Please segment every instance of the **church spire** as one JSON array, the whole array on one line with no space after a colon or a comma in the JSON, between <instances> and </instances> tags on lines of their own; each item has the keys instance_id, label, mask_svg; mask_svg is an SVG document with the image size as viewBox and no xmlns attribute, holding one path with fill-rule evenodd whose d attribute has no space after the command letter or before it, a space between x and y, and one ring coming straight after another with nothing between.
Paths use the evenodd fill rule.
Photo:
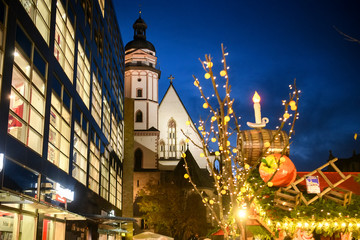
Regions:
<instances>
[{"instance_id":1,"label":"church spire","mask_svg":"<svg viewBox=\"0 0 360 240\"><path fill-rule=\"evenodd\" d=\"M134 40L138 39L142 39L146 40L146 33L147 25L143 19L141 17L141 8L139 11L139 17L135 22L133 25L134 33Z\"/></svg>"}]
</instances>

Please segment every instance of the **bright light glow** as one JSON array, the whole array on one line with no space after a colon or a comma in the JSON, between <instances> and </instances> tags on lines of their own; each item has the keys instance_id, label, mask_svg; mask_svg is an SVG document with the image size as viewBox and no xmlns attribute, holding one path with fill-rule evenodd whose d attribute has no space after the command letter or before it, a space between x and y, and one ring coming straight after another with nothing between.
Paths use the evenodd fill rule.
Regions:
<instances>
[{"instance_id":1,"label":"bright light glow","mask_svg":"<svg viewBox=\"0 0 360 240\"><path fill-rule=\"evenodd\" d=\"M256 90L255 93L256 94L254 94L252 99L254 103L259 103L261 99L258 93L257 92Z\"/></svg>"},{"instance_id":2,"label":"bright light glow","mask_svg":"<svg viewBox=\"0 0 360 240\"><path fill-rule=\"evenodd\" d=\"M239 209L237 213L238 217L241 219L245 219L247 214L246 209Z\"/></svg>"}]
</instances>

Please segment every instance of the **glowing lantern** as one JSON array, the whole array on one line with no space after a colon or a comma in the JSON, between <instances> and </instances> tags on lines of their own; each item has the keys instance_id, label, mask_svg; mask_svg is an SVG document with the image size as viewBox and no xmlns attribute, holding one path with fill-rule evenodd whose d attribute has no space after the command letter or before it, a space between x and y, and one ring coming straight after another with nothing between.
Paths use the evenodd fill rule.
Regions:
<instances>
[{"instance_id":1,"label":"glowing lantern","mask_svg":"<svg viewBox=\"0 0 360 240\"><path fill-rule=\"evenodd\" d=\"M203 106L204 109L207 109L208 107L208 103L204 103Z\"/></svg>"},{"instance_id":2,"label":"glowing lantern","mask_svg":"<svg viewBox=\"0 0 360 240\"><path fill-rule=\"evenodd\" d=\"M186 174L184 174L184 178L187 179L189 178L189 176L186 172Z\"/></svg>"},{"instance_id":3,"label":"glowing lantern","mask_svg":"<svg viewBox=\"0 0 360 240\"><path fill-rule=\"evenodd\" d=\"M297 106L296 105L292 105L294 106L291 106L291 110L293 111L297 110Z\"/></svg>"},{"instance_id":4,"label":"glowing lantern","mask_svg":"<svg viewBox=\"0 0 360 240\"><path fill-rule=\"evenodd\" d=\"M212 142L216 142L216 138L212 138L211 140Z\"/></svg>"},{"instance_id":5,"label":"glowing lantern","mask_svg":"<svg viewBox=\"0 0 360 240\"><path fill-rule=\"evenodd\" d=\"M219 156L220 154L219 150L218 152L217 150L215 153L216 156Z\"/></svg>"},{"instance_id":6,"label":"glowing lantern","mask_svg":"<svg viewBox=\"0 0 360 240\"><path fill-rule=\"evenodd\" d=\"M226 194L226 190L221 190L221 194L224 195Z\"/></svg>"},{"instance_id":7,"label":"glowing lantern","mask_svg":"<svg viewBox=\"0 0 360 240\"><path fill-rule=\"evenodd\" d=\"M190 121L186 121L186 125L190 126L188 125L190 125Z\"/></svg>"},{"instance_id":8,"label":"glowing lantern","mask_svg":"<svg viewBox=\"0 0 360 240\"><path fill-rule=\"evenodd\" d=\"M203 130L203 126L199 126L198 128L200 131Z\"/></svg>"},{"instance_id":9,"label":"glowing lantern","mask_svg":"<svg viewBox=\"0 0 360 240\"><path fill-rule=\"evenodd\" d=\"M292 161L287 156L279 154L274 154L267 156L264 161L260 164L259 171L261 178L265 181L263 182L268 182L271 177L276 173L274 177L273 177L271 181L274 186L283 187L290 185L295 179L296 177L297 172L295 167ZM280 169L277 172L276 169Z\"/></svg>"},{"instance_id":10,"label":"glowing lantern","mask_svg":"<svg viewBox=\"0 0 360 240\"><path fill-rule=\"evenodd\" d=\"M207 65L210 69L213 65L213 63L211 62L207 62Z\"/></svg>"},{"instance_id":11,"label":"glowing lantern","mask_svg":"<svg viewBox=\"0 0 360 240\"><path fill-rule=\"evenodd\" d=\"M184 141L187 143L190 141L188 138Z\"/></svg>"},{"instance_id":12,"label":"glowing lantern","mask_svg":"<svg viewBox=\"0 0 360 240\"><path fill-rule=\"evenodd\" d=\"M223 71L220 71L220 76L224 77L226 75L226 71L225 70L221 70Z\"/></svg>"},{"instance_id":13,"label":"glowing lantern","mask_svg":"<svg viewBox=\"0 0 360 240\"><path fill-rule=\"evenodd\" d=\"M295 106L296 104L297 103L293 100L292 99L289 103L290 106Z\"/></svg>"},{"instance_id":14,"label":"glowing lantern","mask_svg":"<svg viewBox=\"0 0 360 240\"><path fill-rule=\"evenodd\" d=\"M197 88L199 86L199 82L200 81L196 80L195 79L194 84Z\"/></svg>"},{"instance_id":15,"label":"glowing lantern","mask_svg":"<svg viewBox=\"0 0 360 240\"><path fill-rule=\"evenodd\" d=\"M270 142L265 142L264 145L265 149L266 148L270 147Z\"/></svg>"},{"instance_id":16,"label":"glowing lantern","mask_svg":"<svg viewBox=\"0 0 360 240\"><path fill-rule=\"evenodd\" d=\"M211 200L209 200L209 202L211 205L215 203L214 202L211 198Z\"/></svg>"},{"instance_id":17,"label":"glowing lantern","mask_svg":"<svg viewBox=\"0 0 360 240\"><path fill-rule=\"evenodd\" d=\"M227 141L227 142L226 146L230 146L230 141Z\"/></svg>"},{"instance_id":18,"label":"glowing lantern","mask_svg":"<svg viewBox=\"0 0 360 240\"><path fill-rule=\"evenodd\" d=\"M216 121L216 117L214 116L212 116L211 119L212 122Z\"/></svg>"},{"instance_id":19,"label":"glowing lantern","mask_svg":"<svg viewBox=\"0 0 360 240\"><path fill-rule=\"evenodd\" d=\"M233 153L237 153L238 151L235 147L232 151Z\"/></svg>"},{"instance_id":20,"label":"glowing lantern","mask_svg":"<svg viewBox=\"0 0 360 240\"><path fill-rule=\"evenodd\" d=\"M208 79L212 76L208 73L205 73L204 78L206 79Z\"/></svg>"},{"instance_id":21,"label":"glowing lantern","mask_svg":"<svg viewBox=\"0 0 360 240\"><path fill-rule=\"evenodd\" d=\"M290 116L290 114L288 113L284 113L283 117L284 119L288 119Z\"/></svg>"},{"instance_id":22,"label":"glowing lantern","mask_svg":"<svg viewBox=\"0 0 360 240\"><path fill-rule=\"evenodd\" d=\"M272 187L273 186L273 182L269 182L266 184L270 187Z\"/></svg>"},{"instance_id":23,"label":"glowing lantern","mask_svg":"<svg viewBox=\"0 0 360 240\"><path fill-rule=\"evenodd\" d=\"M181 158L184 158L186 157L186 154L184 153L183 152L181 156L183 157Z\"/></svg>"},{"instance_id":24,"label":"glowing lantern","mask_svg":"<svg viewBox=\"0 0 360 240\"><path fill-rule=\"evenodd\" d=\"M225 116L224 119L224 120L226 123L230 121L230 117L229 116Z\"/></svg>"},{"instance_id":25,"label":"glowing lantern","mask_svg":"<svg viewBox=\"0 0 360 240\"><path fill-rule=\"evenodd\" d=\"M249 164L245 164L244 167L245 169L249 169L250 167L250 165Z\"/></svg>"},{"instance_id":26,"label":"glowing lantern","mask_svg":"<svg viewBox=\"0 0 360 240\"><path fill-rule=\"evenodd\" d=\"M204 153L200 153L200 157L204 157L205 156Z\"/></svg>"},{"instance_id":27,"label":"glowing lantern","mask_svg":"<svg viewBox=\"0 0 360 240\"><path fill-rule=\"evenodd\" d=\"M228 114L232 114L233 113L233 109L231 107L228 112L230 113Z\"/></svg>"}]
</instances>

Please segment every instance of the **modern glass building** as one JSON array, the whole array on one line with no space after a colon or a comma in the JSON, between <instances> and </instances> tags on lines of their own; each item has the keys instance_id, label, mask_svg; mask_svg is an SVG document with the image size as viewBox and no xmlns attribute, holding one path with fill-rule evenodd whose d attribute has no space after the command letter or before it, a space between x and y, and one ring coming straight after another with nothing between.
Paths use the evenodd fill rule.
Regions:
<instances>
[{"instance_id":1,"label":"modern glass building","mask_svg":"<svg viewBox=\"0 0 360 240\"><path fill-rule=\"evenodd\" d=\"M111 0L0 0L0 175L0 239L55 239L118 239L124 235L123 226L133 219L122 218L123 130L124 47Z\"/></svg>"}]
</instances>

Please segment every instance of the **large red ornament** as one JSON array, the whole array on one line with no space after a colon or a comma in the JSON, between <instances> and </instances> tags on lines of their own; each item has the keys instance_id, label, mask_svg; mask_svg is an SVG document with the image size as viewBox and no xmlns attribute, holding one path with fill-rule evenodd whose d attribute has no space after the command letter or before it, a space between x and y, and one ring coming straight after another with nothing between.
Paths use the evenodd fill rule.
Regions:
<instances>
[{"instance_id":1,"label":"large red ornament","mask_svg":"<svg viewBox=\"0 0 360 240\"><path fill-rule=\"evenodd\" d=\"M268 182L275 172L278 167L279 169L271 180L274 186L283 187L288 186L295 181L296 176L297 172L295 166L291 160L287 156L279 154L273 154L267 156L264 161L260 164L259 171L261 178L266 182Z\"/></svg>"}]
</instances>

